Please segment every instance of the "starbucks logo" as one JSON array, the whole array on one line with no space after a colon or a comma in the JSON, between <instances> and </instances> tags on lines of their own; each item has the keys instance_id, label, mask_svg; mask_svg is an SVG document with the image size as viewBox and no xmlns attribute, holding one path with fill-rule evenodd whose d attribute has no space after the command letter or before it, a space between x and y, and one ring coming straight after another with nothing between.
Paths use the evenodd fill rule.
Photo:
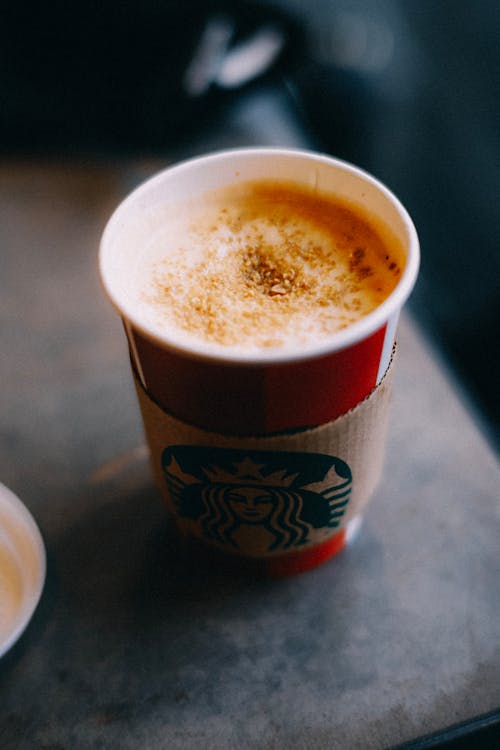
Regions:
<instances>
[{"instance_id":1,"label":"starbucks logo","mask_svg":"<svg viewBox=\"0 0 500 750\"><path fill-rule=\"evenodd\" d=\"M223 547L241 551L247 549L249 538L253 547L257 544L259 553L299 548L309 542L315 530L325 530L325 539L329 530L338 527L348 505L352 481L351 471L347 463L338 458L321 454L309 453L240 450L194 446L170 446L162 452L162 466L170 495L179 515L193 523L196 534Z\"/></svg>"}]
</instances>

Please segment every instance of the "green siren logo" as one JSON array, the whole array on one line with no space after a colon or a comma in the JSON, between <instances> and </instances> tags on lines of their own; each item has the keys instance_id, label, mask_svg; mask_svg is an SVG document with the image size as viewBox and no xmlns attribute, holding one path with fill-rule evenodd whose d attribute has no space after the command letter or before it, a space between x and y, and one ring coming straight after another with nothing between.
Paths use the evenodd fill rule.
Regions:
<instances>
[{"instance_id":1,"label":"green siren logo","mask_svg":"<svg viewBox=\"0 0 500 750\"><path fill-rule=\"evenodd\" d=\"M299 548L310 541L313 530L323 529L328 537L328 530L338 527L346 509L351 491L352 477L349 465L338 458L321 454L307 453L241 450L194 446L173 446L165 449L162 455L162 465L169 492L179 515L195 524L197 533L206 539L227 548L242 551L257 543L258 552L271 552Z\"/></svg>"}]
</instances>

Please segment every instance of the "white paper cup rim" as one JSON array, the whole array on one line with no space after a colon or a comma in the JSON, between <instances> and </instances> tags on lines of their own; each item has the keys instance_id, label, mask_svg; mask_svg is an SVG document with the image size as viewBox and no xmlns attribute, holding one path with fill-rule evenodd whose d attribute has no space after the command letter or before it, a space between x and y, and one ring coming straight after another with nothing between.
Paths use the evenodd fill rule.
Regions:
<instances>
[{"instance_id":1,"label":"white paper cup rim","mask_svg":"<svg viewBox=\"0 0 500 750\"><path fill-rule=\"evenodd\" d=\"M227 364L278 364L320 357L351 346L364 339L382 327L392 316L400 311L413 289L419 271L420 257L418 236L411 218L399 199L380 181L364 170L347 162L328 155L305 150L263 147L219 151L185 160L164 169L145 181L132 191L118 206L107 223L100 243L99 264L101 280L111 302L123 318L146 337L164 347L192 357L217 361ZM395 209L405 229L407 236L407 255L405 267L396 288L375 310L342 330L323 337L317 342L302 344L295 349L282 349L278 348L254 352L236 351L222 345L188 339L167 331L160 333L147 322L127 299L120 295L114 282L114 270L112 260L112 234L126 222L128 212L166 179L174 178L186 171L216 163L226 159L241 163L245 160L256 156L281 159L306 159L313 163L331 166L348 174L356 176L376 189ZM274 178L271 167L267 178Z\"/></svg>"},{"instance_id":2,"label":"white paper cup rim","mask_svg":"<svg viewBox=\"0 0 500 750\"><path fill-rule=\"evenodd\" d=\"M46 555L42 537L36 523L27 508L15 494L0 482L0 657L10 649L23 633L31 618L41 597L46 575Z\"/></svg>"}]
</instances>

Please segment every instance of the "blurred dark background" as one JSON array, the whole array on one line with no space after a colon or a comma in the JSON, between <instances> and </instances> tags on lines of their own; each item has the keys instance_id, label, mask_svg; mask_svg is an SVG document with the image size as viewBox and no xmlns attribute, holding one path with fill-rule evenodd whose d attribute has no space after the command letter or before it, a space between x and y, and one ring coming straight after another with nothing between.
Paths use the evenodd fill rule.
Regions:
<instances>
[{"instance_id":1,"label":"blurred dark background","mask_svg":"<svg viewBox=\"0 0 500 750\"><path fill-rule=\"evenodd\" d=\"M279 2L212 2L133 0L70 3L57 1L49 3L25 2L3 8L0 29L0 146L4 157L111 159L134 157L174 160L216 148L258 144L315 148L356 163L374 173L398 194L413 216L422 244L422 273L410 303L411 310L457 372L493 442L497 442L500 413L498 396L500 257L496 232L500 225L498 177L500 169L500 4L495 0L433 0L283 0Z\"/></svg>"}]
</instances>

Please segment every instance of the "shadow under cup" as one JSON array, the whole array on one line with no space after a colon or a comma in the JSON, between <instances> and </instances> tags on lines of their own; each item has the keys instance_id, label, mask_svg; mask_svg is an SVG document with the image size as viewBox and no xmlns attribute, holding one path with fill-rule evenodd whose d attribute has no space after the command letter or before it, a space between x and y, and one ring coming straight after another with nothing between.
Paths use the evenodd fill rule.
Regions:
<instances>
[{"instance_id":1,"label":"shadow under cup","mask_svg":"<svg viewBox=\"0 0 500 750\"><path fill-rule=\"evenodd\" d=\"M156 480L180 529L208 544L210 548L275 575L303 571L329 558L344 546L348 530L360 522L349 506L345 486L350 471L342 456L332 455L323 427L340 422L377 389L389 369L399 313L415 282L419 263L418 239L410 217L395 196L373 177L345 162L309 152L266 148L226 151L187 161L164 171L140 186L118 207L108 223L101 242L100 271L105 290L123 319ZM338 333L290 351L270 350L258 354L232 353L210 345L189 343L145 323L129 294L131 270L148 236L148 222L154 207L180 202L235 183L268 178L290 181L345 200L388 229L406 253L404 268L395 290L375 311ZM263 512L278 489L294 499L281 500L281 515ZM327 497L332 518L326 518L314 493ZM330 487L334 475L338 491L318 489L322 471ZM274 442L279 435L293 437L293 450ZM265 532L268 540L252 547L251 537ZM297 505L293 523L284 520L293 504ZM380 439L380 434L363 436L367 446ZM308 440L321 425L322 442ZM319 527L321 517L326 525L312 537L306 530ZM358 477L350 476L353 488Z\"/></svg>"}]
</instances>

